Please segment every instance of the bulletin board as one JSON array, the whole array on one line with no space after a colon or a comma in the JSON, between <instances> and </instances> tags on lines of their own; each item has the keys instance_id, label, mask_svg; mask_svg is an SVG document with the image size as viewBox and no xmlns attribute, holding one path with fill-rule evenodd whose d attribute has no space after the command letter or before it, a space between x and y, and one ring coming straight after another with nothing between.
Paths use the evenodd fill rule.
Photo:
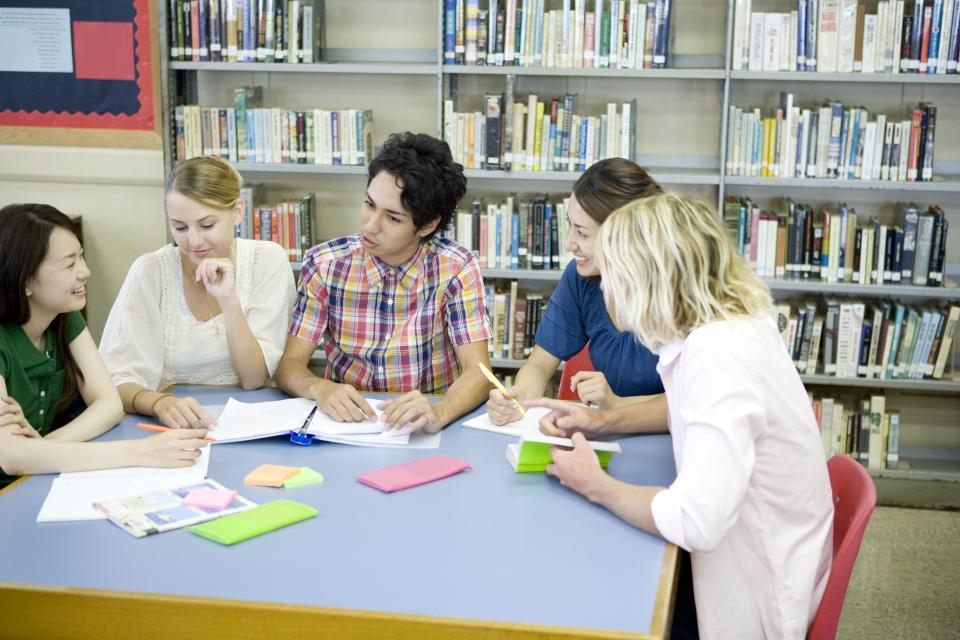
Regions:
<instances>
[{"instance_id":1,"label":"bulletin board","mask_svg":"<svg viewBox=\"0 0 960 640\"><path fill-rule=\"evenodd\" d=\"M159 61L154 22L154 0L0 0L0 143L113 147L160 148L162 143L158 77Z\"/></svg>"}]
</instances>

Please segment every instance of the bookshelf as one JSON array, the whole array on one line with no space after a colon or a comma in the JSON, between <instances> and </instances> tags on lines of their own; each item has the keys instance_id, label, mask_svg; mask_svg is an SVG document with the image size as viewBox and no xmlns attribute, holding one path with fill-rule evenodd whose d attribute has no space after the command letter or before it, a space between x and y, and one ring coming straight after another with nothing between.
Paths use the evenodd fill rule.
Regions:
<instances>
[{"instance_id":1,"label":"bookshelf","mask_svg":"<svg viewBox=\"0 0 960 640\"><path fill-rule=\"evenodd\" d=\"M165 3L157 3L160 33L165 167L173 166L172 112L184 90L203 99L205 85L222 95L225 87L263 85L264 95L278 93L295 108L331 95L339 107L354 96L375 110L375 148L393 131L408 128L442 135L443 102L453 87L465 109L478 108L485 92L502 91L507 76L513 76L516 97L535 92L548 98L575 92L593 105L621 98L636 98L639 109L633 158L667 188L704 196L720 204L730 195L772 199L787 194L815 204L843 201L881 210L900 200L942 204L954 225L945 268L949 288L775 280L767 281L775 298L840 296L934 304L960 302L960 217L960 110L960 75L734 71L732 63L735 0L675 0L669 68L643 70L443 65L444 0L410 0L399 4L372 0L351 7L347 0L327 0L328 33L337 34L348 25L337 21L364 17L363 24L327 48L318 63L298 64L170 61ZM743 177L727 175L725 159L730 105L771 106L779 90L794 91L805 100L864 93L863 104L893 111L923 99L940 106L933 182L913 182ZM363 186L366 167L282 164L237 163L246 179L262 183L270 191L312 190L328 199L317 207L318 239L340 235L354 226L356 192ZM568 194L579 173L468 169L468 197L502 195L512 192ZM960 393L960 382L929 380L883 380L804 375L804 383L818 389L886 389L897 396L918 395L949 406ZM910 460L910 470L883 470L882 477L919 477L960 481L960 431L936 444L952 451L950 461L924 466L923 456ZM423 24L420 34L404 42L388 41L381 50L353 48L369 30L378 36L395 27L397 13L417 17ZM548 291L560 279L561 271L483 269L484 279L515 280L526 286ZM769 0L758 10L789 11L796 2ZM505 371L517 370L522 361L495 358L491 364ZM386 104L400 104L392 118Z\"/></svg>"}]
</instances>

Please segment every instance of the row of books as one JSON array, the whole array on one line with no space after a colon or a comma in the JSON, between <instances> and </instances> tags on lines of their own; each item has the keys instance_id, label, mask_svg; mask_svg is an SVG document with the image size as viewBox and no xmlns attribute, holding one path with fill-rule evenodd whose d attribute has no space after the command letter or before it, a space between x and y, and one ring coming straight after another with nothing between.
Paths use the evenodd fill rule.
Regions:
<instances>
[{"instance_id":1,"label":"row of books","mask_svg":"<svg viewBox=\"0 0 960 640\"><path fill-rule=\"evenodd\" d=\"M886 397L882 395L871 395L846 404L840 398L822 397L812 399L814 413L820 427L823 446L826 457L837 455L851 455L869 469L897 469L899 464L900 416L899 411L887 411Z\"/></svg>"},{"instance_id":2,"label":"row of books","mask_svg":"<svg viewBox=\"0 0 960 640\"><path fill-rule=\"evenodd\" d=\"M779 106L766 117L759 108L730 107L726 164L727 174L733 176L796 178L829 178L843 180L932 181L933 174L936 116L936 105L921 103L908 111L906 120L896 120L883 114L872 114L863 107L845 107L840 101L804 108L795 105L793 94L782 93Z\"/></svg>"},{"instance_id":3,"label":"row of books","mask_svg":"<svg viewBox=\"0 0 960 640\"><path fill-rule=\"evenodd\" d=\"M797 0L796 9L785 13L751 11L752 0L736 0L732 65L733 70L768 71L809 71L834 72L956 74L960 50L960 1L956 0L882 0L877 3L877 14L867 14L865 4L856 0Z\"/></svg>"},{"instance_id":4,"label":"row of books","mask_svg":"<svg viewBox=\"0 0 960 640\"><path fill-rule=\"evenodd\" d=\"M812 301L793 305L786 303L776 305L777 322L788 351L799 373L832 375L841 378L904 379L941 379L950 355L960 314L960 306L940 307L933 306L917 307L887 301L871 304L860 301L829 299L821 302Z\"/></svg>"},{"instance_id":5,"label":"row of books","mask_svg":"<svg viewBox=\"0 0 960 640\"><path fill-rule=\"evenodd\" d=\"M241 117L235 107L203 107L196 105L180 105L175 108L176 158L181 160L203 155L219 156L235 162L329 165L365 165L372 156L373 112L368 110L291 110L280 108L246 108Z\"/></svg>"},{"instance_id":6,"label":"row of books","mask_svg":"<svg viewBox=\"0 0 960 640\"><path fill-rule=\"evenodd\" d=\"M562 270L570 260L570 253L564 249L568 230L566 220L567 198L552 201L544 197L528 200L520 200L512 196L484 201L478 198L473 200L469 210L459 210L456 215L456 222L451 233L453 239L476 254L481 268L500 269L511 269Z\"/></svg>"},{"instance_id":7,"label":"row of books","mask_svg":"<svg viewBox=\"0 0 960 640\"><path fill-rule=\"evenodd\" d=\"M562 8L548 9L546 0L444 0L444 64L541 67L634 69L667 67L671 4L671 0L640 2L636 0L579 0L564 0Z\"/></svg>"},{"instance_id":8,"label":"row of books","mask_svg":"<svg viewBox=\"0 0 960 640\"><path fill-rule=\"evenodd\" d=\"M867 284L941 287L945 285L946 252L949 221L941 207L932 204L924 213L913 203L900 204L895 225L882 224L874 217L859 220L865 223L858 226L858 215L852 207L841 204L833 211L826 209L818 212L810 206L787 201L784 213L766 212L750 200L731 197L725 200L723 213L724 221L741 254L758 275L765 278Z\"/></svg>"},{"instance_id":9,"label":"row of books","mask_svg":"<svg viewBox=\"0 0 960 640\"><path fill-rule=\"evenodd\" d=\"M488 342L488 351L491 358L505 358L522 359L529 356L535 343L535 335L546 309L547 301L541 293L519 293L516 280L507 287L498 287L490 284L485 287L485 302L493 336Z\"/></svg>"},{"instance_id":10,"label":"row of books","mask_svg":"<svg viewBox=\"0 0 960 640\"><path fill-rule=\"evenodd\" d=\"M324 0L169 0L169 36L170 56L172 60L187 61L310 63L319 61L324 43Z\"/></svg>"},{"instance_id":11,"label":"row of books","mask_svg":"<svg viewBox=\"0 0 960 640\"><path fill-rule=\"evenodd\" d=\"M284 248L291 262L301 262L309 249L315 244L313 217L315 209L315 194L311 192L296 198L289 198L269 206L257 205L261 198L261 189L257 184L241 188L241 197L245 203L245 214L238 227L236 237L241 238L272 241Z\"/></svg>"},{"instance_id":12,"label":"row of books","mask_svg":"<svg viewBox=\"0 0 960 640\"><path fill-rule=\"evenodd\" d=\"M599 160L612 157L630 158L634 147L636 107L635 102L612 103L608 103L605 113L594 116L574 115L576 97L568 94L561 99L542 100L535 94L530 94L526 102L508 103L501 94L487 94L484 99L484 112L460 113L454 111L454 100L445 100L443 124L444 139L450 146L454 156L465 168L540 171L581 171Z\"/></svg>"}]
</instances>

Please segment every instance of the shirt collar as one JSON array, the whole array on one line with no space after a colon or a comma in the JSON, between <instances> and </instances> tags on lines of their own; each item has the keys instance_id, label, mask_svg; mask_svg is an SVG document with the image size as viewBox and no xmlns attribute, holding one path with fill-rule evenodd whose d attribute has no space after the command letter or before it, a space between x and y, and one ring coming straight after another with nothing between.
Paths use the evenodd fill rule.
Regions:
<instances>
[{"instance_id":1,"label":"shirt collar","mask_svg":"<svg viewBox=\"0 0 960 640\"><path fill-rule=\"evenodd\" d=\"M11 338L16 343L17 357L24 370L30 370L35 367L43 367L48 366L54 368L56 352L56 336L51 327L46 330L46 338L48 349L46 353L39 351L31 341L21 326L15 326L10 329Z\"/></svg>"},{"instance_id":2,"label":"shirt collar","mask_svg":"<svg viewBox=\"0 0 960 640\"><path fill-rule=\"evenodd\" d=\"M675 340L665 345L660 349L659 356L659 361L657 367L658 372L662 373L662 370L670 366L682 352L685 341L683 340Z\"/></svg>"},{"instance_id":3,"label":"shirt collar","mask_svg":"<svg viewBox=\"0 0 960 640\"><path fill-rule=\"evenodd\" d=\"M430 241L421 242L417 250L410 259L395 268L388 265L364 251L359 245L357 251L361 252L365 263L366 276L371 288L377 288L388 275L392 272L402 287L407 290L412 290L418 278L421 264L427 252L427 246Z\"/></svg>"}]
</instances>

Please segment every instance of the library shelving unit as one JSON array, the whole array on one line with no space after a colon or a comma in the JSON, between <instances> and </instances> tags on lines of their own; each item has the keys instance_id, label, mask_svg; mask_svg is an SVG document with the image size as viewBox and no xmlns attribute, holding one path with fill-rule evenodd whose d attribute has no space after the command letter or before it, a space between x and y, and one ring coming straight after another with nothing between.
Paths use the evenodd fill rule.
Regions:
<instances>
[{"instance_id":1,"label":"library shelving unit","mask_svg":"<svg viewBox=\"0 0 960 640\"><path fill-rule=\"evenodd\" d=\"M878 217L892 218L891 204L904 200L941 204L954 224L945 269L947 288L772 280L767 282L776 300L833 296L939 305L960 303L960 260L956 242L960 204L960 137L952 128L960 128L960 74L949 75L739 71L731 69L735 0L673 0L669 68L639 70L449 65L443 62L444 2L423 0L409 10L437 24L435 41L425 49L327 49L318 63L297 64L170 61L165 3L157 3L160 41L165 165L168 171L174 162L173 110L179 99L198 101L204 82L233 83L234 87L262 83L266 99L273 79L289 75L318 86L328 77L354 78L368 84L384 77L412 77L433 87L431 119L435 134L442 136L443 100L455 94L458 105L479 111L483 93L501 91L507 75L512 77L516 97L531 92L550 97L572 92L588 103L637 99L636 142L632 157L668 189L693 192L717 201L719 211L726 195L749 196L759 202L787 196L817 204L848 202L876 208ZM730 105L773 105L780 91L794 92L801 100L821 100L839 95L845 104L859 104L893 113L919 101L934 101L940 108L933 182L911 182L743 177L727 175L725 159ZM954 372L951 380L885 380L812 375L801 376L806 386L819 391L888 393L893 404L902 399L939 408L936 442L910 447L912 423L902 420L901 467L870 472L882 477L960 481L960 382ZM567 195L579 173L467 169L468 197L514 193ZM242 163L237 165L244 177L279 186L308 183L319 192L331 181L348 181L361 187L365 167ZM549 291L560 278L560 271L483 269L484 278L512 280ZM764 10L788 11L797 5L787 0L769 0ZM503 371L516 370L523 362L496 358L491 363ZM387 133L375 111L375 147L382 143Z\"/></svg>"}]
</instances>

